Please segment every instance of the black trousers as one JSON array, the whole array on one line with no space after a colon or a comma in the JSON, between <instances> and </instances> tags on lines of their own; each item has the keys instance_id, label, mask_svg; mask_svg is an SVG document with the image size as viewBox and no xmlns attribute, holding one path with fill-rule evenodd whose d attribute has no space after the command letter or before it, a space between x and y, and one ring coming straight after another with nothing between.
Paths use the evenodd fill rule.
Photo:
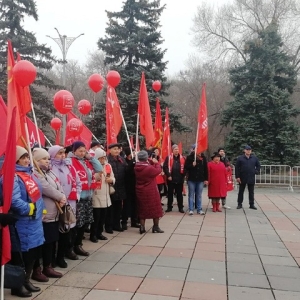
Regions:
<instances>
[{"instance_id":1,"label":"black trousers","mask_svg":"<svg viewBox=\"0 0 300 300\"><path fill-rule=\"evenodd\" d=\"M177 201L178 207L179 210L183 209L183 193L182 195L183 189L183 183L174 183L170 181L168 181L168 209L172 209L173 207L173 196L174 190L177 197Z\"/></svg>"},{"instance_id":2,"label":"black trousers","mask_svg":"<svg viewBox=\"0 0 300 300\"><path fill-rule=\"evenodd\" d=\"M112 201L112 205L107 209L107 213L106 217L105 226L106 229L120 228L120 222L122 210L122 201Z\"/></svg>"},{"instance_id":3,"label":"black trousers","mask_svg":"<svg viewBox=\"0 0 300 300\"><path fill-rule=\"evenodd\" d=\"M241 183L239 186L238 199L237 201L239 205L243 203L244 193L246 186L246 185L248 186L249 198L249 205L253 205L254 203L254 184L244 184Z\"/></svg>"},{"instance_id":4,"label":"black trousers","mask_svg":"<svg viewBox=\"0 0 300 300\"><path fill-rule=\"evenodd\" d=\"M98 236L102 234L103 232L103 227L105 223L107 208L93 208L93 213L94 221L91 225L91 230L90 235L93 236Z\"/></svg>"},{"instance_id":5,"label":"black trousers","mask_svg":"<svg viewBox=\"0 0 300 300\"><path fill-rule=\"evenodd\" d=\"M135 191L127 191L126 194L127 194L127 198L123 201L122 214L122 224L127 224L128 219L130 216L131 222L132 223L136 223L138 222L137 203Z\"/></svg>"},{"instance_id":6,"label":"black trousers","mask_svg":"<svg viewBox=\"0 0 300 300\"><path fill-rule=\"evenodd\" d=\"M85 230L85 226L81 226L83 227L76 227L76 235L74 243L74 246L82 246L82 242Z\"/></svg>"}]
</instances>

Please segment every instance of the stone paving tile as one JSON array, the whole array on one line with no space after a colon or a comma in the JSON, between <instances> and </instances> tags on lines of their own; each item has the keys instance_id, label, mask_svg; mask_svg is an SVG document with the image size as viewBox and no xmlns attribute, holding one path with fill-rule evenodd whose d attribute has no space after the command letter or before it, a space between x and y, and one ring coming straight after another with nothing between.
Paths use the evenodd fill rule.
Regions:
<instances>
[{"instance_id":1,"label":"stone paving tile","mask_svg":"<svg viewBox=\"0 0 300 300\"><path fill-rule=\"evenodd\" d=\"M196 250L210 251L225 252L225 245L223 244L204 243L197 243L196 248Z\"/></svg>"},{"instance_id":2,"label":"stone paving tile","mask_svg":"<svg viewBox=\"0 0 300 300\"><path fill-rule=\"evenodd\" d=\"M107 273L110 269L112 269L115 264L116 263L110 262L105 262L89 261L85 260L87 261L84 261L75 267L73 270L77 272L81 272L92 273L103 274Z\"/></svg>"},{"instance_id":3,"label":"stone paving tile","mask_svg":"<svg viewBox=\"0 0 300 300\"><path fill-rule=\"evenodd\" d=\"M205 272L202 272L198 270L194 269L189 269L187 275L186 281L191 282L208 283L212 283L226 285L226 274L225 270L223 271L205 270Z\"/></svg>"},{"instance_id":4,"label":"stone paving tile","mask_svg":"<svg viewBox=\"0 0 300 300\"><path fill-rule=\"evenodd\" d=\"M114 275L128 276L139 277L145 277L148 272L150 268L150 266L146 265L132 264L118 263L117 265L110 270L109 274Z\"/></svg>"},{"instance_id":5,"label":"stone paving tile","mask_svg":"<svg viewBox=\"0 0 300 300\"><path fill-rule=\"evenodd\" d=\"M173 297L157 295L149 295L136 293L132 299L133 300L177 300L180 298L176 297Z\"/></svg>"},{"instance_id":6,"label":"stone paving tile","mask_svg":"<svg viewBox=\"0 0 300 300\"><path fill-rule=\"evenodd\" d=\"M150 265L150 266L153 264L157 257L143 254L138 254L128 253L119 261L122 263L133 264Z\"/></svg>"},{"instance_id":7,"label":"stone paving tile","mask_svg":"<svg viewBox=\"0 0 300 300\"><path fill-rule=\"evenodd\" d=\"M100 300L98 299L105 300L128 300L132 299L133 293L125 292L112 291L98 290L92 290L85 298L81 298L81 299L88 300ZM69 300L70 299L71 300L71 298L67 299Z\"/></svg>"},{"instance_id":8,"label":"stone paving tile","mask_svg":"<svg viewBox=\"0 0 300 300\"><path fill-rule=\"evenodd\" d=\"M178 257L182 257L191 258L193 256L194 250L192 249L173 248L171 248L165 247L160 254L160 256L165 256Z\"/></svg>"},{"instance_id":9,"label":"stone paving tile","mask_svg":"<svg viewBox=\"0 0 300 300\"><path fill-rule=\"evenodd\" d=\"M131 250L132 246L130 245L120 245L110 244L111 243L107 244L102 247L101 248L102 251L111 252L113 252L124 253L124 254Z\"/></svg>"},{"instance_id":10,"label":"stone paving tile","mask_svg":"<svg viewBox=\"0 0 300 300\"><path fill-rule=\"evenodd\" d=\"M178 268L183 268L187 269L189 266L191 260L190 258L180 257L170 257L162 256L160 255L156 260L154 263L154 265L159 266L171 267Z\"/></svg>"},{"instance_id":11,"label":"stone paving tile","mask_svg":"<svg viewBox=\"0 0 300 300\"><path fill-rule=\"evenodd\" d=\"M111 252L104 252L103 250L99 250L97 251L88 257L87 256L87 260L95 261L108 262L115 262L115 263L119 261L124 255L123 253Z\"/></svg>"},{"instance_id":12,"label":"stone paving tile","mask_svg":"<svg viewBox=\"0 0 300 300\"><path fill-rule=\"evenodd\" d=\"M274 248L285 249L287 248L284 243L280 241L276 242L266 241L258 241L256 240L255 242L257 247L270 247Z\"/></svg>"},{"instance_id":13,"label":"stone paving tile","mask_svg":"<svg viewBox=\"0 0 300 300\"><path fill-rule=\"evenodd\" d=\"M136 291L143 280L143 278L126 276L112 275L109 275L109 274L104 277L101 280L94 288L94 289L105 290L115 291L126 292L130 292L134 293Z\"/></svg>"},{"instance_id":14,"label":"stone paving tile","mask_svg":"<svg viewBox=\"0 0 300 300\"><path fill-rule=\"evenodd\" d=\"M54 284L55 285L73 287L71 286L86 288L93 288L101 279L104 275L105 274L97 274L91 273L79 272L71 271L63 276L63 277L57 280Z\"/></svg>"},{"instance_id":15,"label":"stone paving tile","mask_svg":"<svg viewBox=\"0 0 300 300\"><path fill-rule=\"evenodd\" d=\"M193 258L190 265L190 269L202 270L209 271L211 270L216 271L225 272L226 269L225 262L217 261L213 261L197 259Z\"/></svg>"},{"instance_id":16,"label":"stone paving tile","mask_svg":"<svg viewBox=\"0 0 300 300\"><path fill-rule=\"evenodd\" d=\"M197 243L203 243L220 244L225 244L225 238L213 237L205 237L201 236L201 238L200 236Z\"/></svg>"},{"instance_id":17,"label":"stone paving tile","mask_svg":"<svg viewBox=\"0 0 300 300\"><path fill-rule=\"evenodd\" d=\"M298 266L294 267L287 266L269 265L267 263L264 267L267 275L269 275L281 277L285 277L289 278L290 277L294 278L298 278L300 283L300 269Z\"/></svg>"},{"instance_id":18,"label":"stone paving tile","mask_svg":"<svg viewBox=\"0 0 300 300\"><path fill-rule=\"evenodd\" d=\"M140 286L137 292L138 293L155 295L170 296L177 297L179 300L179 297L181 293L184 282L185 281L171 280L166 280L149 278L145 278L145 279Z\"/></svg>"},{"instance_id":19,"label":"stone paving tile","mask_svg":"<svg viewBox=\"0 0 300 300\"><path fill-rule=\"evenodd\" d=\"M183 281L185 279L187 272L187 268L176 268L160 266L153 266L148 273L146 278L164 279L171 280L178 280Z\"/></svg>"},{"instance_id":20,"label":"stone paving tile","mask_svg":"<svg viewBox=\"0 0 300 300\"><path fill-rule=\"evenodd\" d=\"M296 264L293 258L291 257L284 257L274 256L270 256L260 255L261 259L264 265L267 264L272 265L289 266L296 266Z\"/></svg>"},{"instance_id":21,"label":"stone paving tile","mask_svg":"<svg viewBox=\"0 0 300 300\"><path fill-rule=\"evenodd\" d=\"M156 247L147 246L143 246L135 245L129 252L129 253L138 254L152 255L155 256L159 255L164 248Z\"/></svg>"},{"instance_id":22,"label":"stone paving tile","mask_svg":"<svg viewBox=\"0 0 300 300\"><path fill-rule=\"evenodd\" d=\"M236 273L257 274L265 275L265 273L261 263L257 264L255 263L237 262L227 262L227 268L228 272Z\"/></svg>"},{"instance_id":23,"label":"stone paving tile","mask_svg":"<svg viewBox=\"0 0 300 300\"><path fill-rule=\"evenodd\" d=\"M259 258L257 255L244 253L227 253L227 261L230 262L236 261L237 262L241 262L250 263L259 264L261 263Z\"/></svg>"},{"instance_id":24,"label":"stone paving tile","mask_svg":"<svg viewBox=\"0 0 300 300\"><path fill-rule=\"evenodd\" d=\"M185 299L202 300L227 300L227 293L226 286L224 285L213 284L193 282L186 282L183 289L182 296L181 300Z\"/></svg>"},{"instance_id":25,"label":"stone paving tile","mask_svg":"<svg viewBox=\"0 0 300 300\"><path fill-rule=\"evenodd\" d=\"M84 288L71 287L53 286L49 286L43 293L33 299L40 300L51 300L55 299L74 300L79 300L84 299L85 296L89 293L90 289Z\"/></svg>"},{"instance_id":26,"label":"stone paving tile","mask_svg":"<svg viewBox=\"0 0 300 300\"><path fill-rule=\"evenodd\" d=\"M274 300L274 297L270 289L260 289L256 288L240 287L230 286L228 287L228 291L229 299L232 300L254 300L252 299L259 300Z\"/></svg>"},{"instance_id":27,"label":"stone paving tile","mask_svg":"<svg viewBox=\"0 0 300 300\"><path fill-rule=\"evenodd\" d=\"M250 274L240 273L236 273L228 272L228 285L233 286L241 286L248 287L263 288L268 289L271 287L270 286L265 275Z\"/></svg>"},{"instance_id":28,"label":"stone paving tile","mask_svg":"<svg viewBox=\"0 0 300 300\"><path fill-rule=\"evenodd\" d=\"M35 293L32 294L32 297L29 297L25 299L31 300L34 299L41 294L43 295L45 290L49 288L51 286L48 284L44 284L38 283L34 281L31 282L35 284L34 285L39 287L41 288L41 292ZM11 295L11 290L9 289L4 289L4 299L7 300L14 300L19 299L18 297L14 296Z\"/></svg>"},{"instance_id":29,"label":"stone paving tile","mask_svg":"<svg viewBox=\"0 0 300 300\"><path fill-rule=\"evenodd\" d=\"M268 276L272 288L276 290L282 290L291 291L300 292L299 278L292 278L273 276Z\"/></svg>"},{"instance_id":30,"label":"stone paving tile","mask_svg":"<svg viewBox=\"0 0 300 300\"><path fill-rule=\"evenodd\" d=\"M196 242L198 238L197 236L191 236L179 234L173 234L170 239L170 241L183 241L192 242Z\"/></svg>"},{"instance_id":31,"label":"stone paving tile","mask_svg":"<svg viewBox=\"0 0 300 300\"><path fill-rule=\"evenodd\" d=\"M276 300L299 300L300 298L300 292L286 291L277 291L275 290L274 292Z\"/></svg>"},{"instance_id":32,"label":"stone paving tile","mask_svg":"<svg viewBox=\"0 0 300 300\"><path fill-rule=\"evenodd\" d=\"M217 261L225 261L225 252L220 252L206 251L202 251L198 250L194 252L193 258L200 259L210 260Z\"/></svg>"},{"instance_id":33,"label":"stone paving tile","mask_svg":"<svg viewBox=\"0 0 300 300\"><path fill-rule=\"evenodd\" d=\"M165 246L166 247L173 248L190 249L194 249L195 247L196 242L195 244L195 242L187 241L176 241L172 240L174 241L168 241Z\"/></svg>"},{"instance_id":34,"label":"stone paving tile","mask_svg":"<svg viewBox=\"0 0 300 300\"><path fill-rule=\"evenodd\" d=\"M257 254L257 250L256 247L240 245L233 245L227 244L227 252L238 253L253 254Z\"/></svg>"}]
</instances>

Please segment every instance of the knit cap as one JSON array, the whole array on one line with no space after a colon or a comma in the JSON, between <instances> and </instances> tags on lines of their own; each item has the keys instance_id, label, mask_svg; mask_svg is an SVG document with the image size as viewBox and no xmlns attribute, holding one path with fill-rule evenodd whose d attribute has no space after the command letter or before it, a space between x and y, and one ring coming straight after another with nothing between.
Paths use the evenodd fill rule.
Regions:
<instances>
[{"instance_id":1,"label":"knit cap","mask_svg":"<svg viewBox=\"0 0 300 300\"><path fill-rule=\"evenodd\" d=\"M38 161L46 157L50 158L50 156L48 152L49 151L44 150L46 149L40 148L36 148L34 149L33 150L33 158L37 161Z\"/></svg>"},{"instance_id":2,"label":"knit cap","mask_svg":"<svg viewBox=\"0 0 300 300\"><path fill-rule=\"evenodd\" d=\"M86 147L84 143L81 141L75 141L72 145L72 149L74 153L78 148L82 147Z\"/></svg>"},{"instance_id":3,"label":"knit cap","mask_svg":"<svg viewBox=\"0 0 300 300\"><path fill-rule=\"evenodd\" d=\"M143 150L141 151L139 151L137 155L139 161L147 161L148 159L148 155L147 151Z\"/></svg>"},{"instance_id":4,"label":"knit cap","mask_svg":"<svg viewBox=\"0 0 300 300\"><path fill-rule=\"evenodd\" d=\"M97 159L102 157L106 157L106 153L103 149L99 148L98 147L95 151L95 156L93 156Z\"/></svg>"},{"instance_id":5,"label":"knit cap","mask_svg":"<svg viewBox=\"0 0 300 300\"><path fill-rule=\"evenodd\" d=\"M65 148L59 145L53 145L55 146L51 146L48 151L49 154L52 159L55 158L56 154L61 150Z\"/></svg>"},{"instance_id":6,"label":"knit cap","mask_svg":"<svg viewBox=\"0 0 300 300\"><path fill-rule=\"evenodd\" d=\"M28 151L24 148L20 146L16 146L16 163L20 158L20 157L24 155L26 152L28 155Z\"/></svg>"}]
</instances>

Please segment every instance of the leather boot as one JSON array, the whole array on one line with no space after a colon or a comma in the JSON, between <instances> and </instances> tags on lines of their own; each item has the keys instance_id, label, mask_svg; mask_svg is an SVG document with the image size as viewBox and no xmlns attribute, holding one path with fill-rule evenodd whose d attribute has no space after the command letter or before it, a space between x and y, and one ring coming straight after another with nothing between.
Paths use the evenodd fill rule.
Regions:
<instances>
[{"instance_id":1,"label":"leather boot","mask_svg":"<svg viewBox=\"0 0 300 300\"><path fill-rule=\"evenodd\" d=\"M49 278L42 273L41 267L37 267L39 268L34 268L31 276L31 279L35 280L39 282L48 282L49 280Z\"/></svg>"},{"instance_id":2,"label":"leather boot","mask_svg":"<svg viewBox=\"0 0 300 300\"><path fill-rule=\"evenodd\" d=\"M164 231L160 229L158 225L154 225L152 228L152 233L164 233Z\"/></svg>"},{"instance_id":3,"label":"leather boot","mask_svg":"<svg viewBox=\"0 0 300 300\"><path fill-rule=\"evenodd\" d=\"M51 265L47 267L44 267L42 273L43 271L43 274L50 278L60 278L64 275L63 274L54 270Z\"/></svg>"},{"instance_id":4,"label":"leather boot","mask_svg":"<svg viewBox=\"0 0 300 300\"><path fill-rule=\"evenodd\" d=\"M217 203L213 202L213 212L216 212L217 210Z\"/></svg>"},{"instance_id":5,"label":"leather boot","mask_svg":"<svg viewBox=\"0 0 300 300\"><path fill-rule=\"evenodd\" d=\"M89 256L89 253L83 249L81 245L78 245L74 247L74 252L78 255L85 256Z\"/></svg>"},{"instance_id":6,"label":"leather boot","mask_svg":"<svg viewBox=\"0 0 300 300\"><path fill-rule=\"evenodd\" d=\"M11 289L11 295L16 295L14 296L25 298L32 297L32 293L29 291L23 286L21 288L17 289Z\"/></svg>"},{"instance_id":7,"label":"leather boot","mask_svg":"<svg viewBox=\"0 0 300 300\"><path fill-rule=\"evenodd\" d=\"M216 211L218 212L222 212L221 208L220 207L220 203L218 203L220 202L216 203Z\"/></svg>"},{"instance_id":8,"label":"leather boot","mask_svg":"<svg viewBox=\"0 0 300 300\"><path fill-rule=\"evenodd\" d=\"M30 278L31 272L28 272L26 271L24 286L28 291L33 292L39 292L42 290L39 287L35 286L30 282Z\"/></svg>"},{"instance_id":9,"label":"leather boot","mask_svg":"<svg viewBox=\"0 0 300 300\"><path fill-rule=\"evenodd\" d=\"M79 258L78 257L73 250L72 248L69 252L68 251L66 255L65 255L68 259L73 260L78 260Z\"/></svg>"}]
</instances>

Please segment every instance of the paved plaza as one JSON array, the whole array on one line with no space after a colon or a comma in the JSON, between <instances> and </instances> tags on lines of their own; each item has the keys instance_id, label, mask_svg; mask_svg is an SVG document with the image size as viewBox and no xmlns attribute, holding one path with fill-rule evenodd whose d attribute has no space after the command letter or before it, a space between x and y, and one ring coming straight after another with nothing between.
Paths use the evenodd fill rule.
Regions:
<instances>
[{"instance_id":1,"label":"paved plaza","mask_svg":"<svg viewBox=\"0 0 300 300\"><path fill-rule=\"evenodd\" d=\"M205 216L178 213L177 205L173 207L173 212L165 214L160 223L160 227L165 230L165 234L153 234L151 230L151 219L146 222L146 234L140 236L138 229L130 228L125 232L111 235L107 234L109 241L100 241L96 244L89 242L87 233L84 248L92 254L86 259L75 261L68 261L68 269L59 269L65 276L60 279L52 279L46 284L36 284L42 288L41 294L36 294L30 299L49 300L61 299L66 300L130 300L186 300L190 299L205 300L300 300L300 191L276 190L256 188L257 211L249 209L247 196L242 210L236 210L236 191L230 193L227 200L232 209L213 214L204 189L203 207L206 212ZM6 290L5 299L17 299ZM185 209L187 209L187 197L185 197Z\"/></svg>"}]
</instances>

